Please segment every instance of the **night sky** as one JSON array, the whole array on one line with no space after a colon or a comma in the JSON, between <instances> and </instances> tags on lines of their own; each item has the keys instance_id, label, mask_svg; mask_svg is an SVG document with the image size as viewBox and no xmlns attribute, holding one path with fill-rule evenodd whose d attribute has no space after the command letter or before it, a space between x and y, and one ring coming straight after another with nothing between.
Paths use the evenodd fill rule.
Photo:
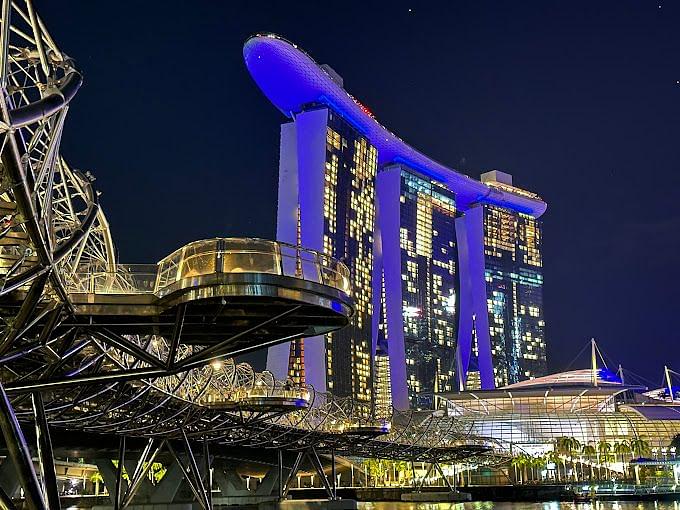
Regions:
<instances>
[{"instance_id":1,"label":"night sky","mask_svg":"<svg viewBox=\"0 0 680 510\"><path fill-rule=\"evenodd\" d=\"M585 367L588 356L573 360L593 336L610 359L660 385L664 362L680 370L680 210L680 2L642 0L382 2L225 1L103 2L60 0L35 5L60 47L77 61L86 82L72 103L61 149L72 166L94 172L122 262L154 262L188 241L217 236L274 237L280 114L252 82L242 61L242 43L253 32L272 31L300 45L320 63L329 63L344 78L346 89L371 109L383 124L425 153L472 176L494 168L512 173L517 185L538 193L549 203L544 219L544 297L550 370Z\"/></svg>"}]
</instances>

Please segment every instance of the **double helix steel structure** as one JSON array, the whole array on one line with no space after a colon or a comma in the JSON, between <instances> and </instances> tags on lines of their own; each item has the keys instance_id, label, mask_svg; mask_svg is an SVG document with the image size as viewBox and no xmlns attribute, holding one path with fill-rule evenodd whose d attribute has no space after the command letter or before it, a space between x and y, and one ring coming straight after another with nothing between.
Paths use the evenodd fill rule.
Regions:
<instances>
[{"instance_id":1,"label":"double helix steel structure","mask_svg":"<svg viewBox=\"0 0 680 510\"><path fill-rule=\"evenodd\" d=\"M138 467L124 487L121 460L114 507L129 506L150 464L162 447L174 452L179 443L188 454L186 462L176 457L198 501L204 508L211 508L211 491L192 453L192 444L200 443L214 452L222 445L240 445L298 452L295 465L281 489L285 493L305 454L318 466L320 453L452 463L470 457L489 462L495 460L494 442L472 436L453 419L431 413L390 411L379 417L371 406L274 379L268 372L257 373L247 364L234 362L230 357L294 338L323 335L344 326L353 312L347 267L327 256L296 246L257 239L216 238L188 244L154 265L119 265L108 226L90 175L71 168L60 154L60 139L69 106L83 80L71 59L59 49L29 0L2 0L0 35L0 357L0 424L9 461L15 466L27 505L36 509L59 508L51 432L60 427L120 437L120 457L125 455L125 437L145 438L147 445L138 457ZM15 508L11 496L0 490L0 508ZM35 429L35 445L29 444L24 433L27 427Z\"/></svg>"}]
</instances>

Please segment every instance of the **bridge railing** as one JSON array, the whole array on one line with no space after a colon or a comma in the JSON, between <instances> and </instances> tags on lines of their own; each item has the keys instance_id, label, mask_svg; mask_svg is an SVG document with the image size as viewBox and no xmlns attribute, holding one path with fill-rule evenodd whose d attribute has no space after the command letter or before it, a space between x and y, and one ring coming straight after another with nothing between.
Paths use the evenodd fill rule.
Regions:
<instances>
[{"instance_id":1,"label":"bridge railing","mask_svg":"<svg viewBox=\"0 0 680 510\"><path fill-rule=\"evenodd\" d=\"M346 293L350 292L350 274L348 268L340 262L319 252L281 242L252 238L216 238L191 243L177 250L158 263L158 276L155 293L162 293L180 281L216 273L260 273L280 275L298 278L319 283L339 289Z\"/></svg>"},{"instance_id":2,"label":"bridge railing","mask_svg":"<svg viewBox=\"0 0 680 510\"><path fill-rule=\"evenodd\" d=\"M156 264L116 264L116 271L108 271L95 267L85 267L66 278L66 288L69 293L101 294L149 294L154 292L157 274Z\"/></svg>"},{"instance_id":3,"label":"bridge railing","mask_svg":"<svg viewBox=\"0 0 680 510\"><path fill-rule=\"evenodd\" d=\"M69 292L76 293L103 294L154 294L162 296L177 288L181 282L218 273L253 273L279 275L297 278L329 286L350 294L350 272L343 263L316 251L285 243L253 238L217 238L193 242L177 250L154 265L146 264L118 264L115 271L106 271L99 267L84 267L67 278L66 286Z\"/></svg>"}]
</instances>

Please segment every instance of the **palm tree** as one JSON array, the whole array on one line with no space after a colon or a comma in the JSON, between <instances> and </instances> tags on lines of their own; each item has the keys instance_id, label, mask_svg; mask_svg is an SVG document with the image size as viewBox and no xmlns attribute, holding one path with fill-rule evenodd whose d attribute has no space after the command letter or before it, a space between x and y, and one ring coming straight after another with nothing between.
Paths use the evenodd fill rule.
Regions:
<instances>
[{"instance_id":1,"label":"palm tree","mask_svg":"<svg viewBox=\"0 0 680 510\"><path fill-rule=\"evenodd\" d=\"M577 465L575 461L574 456L575 452L580 452L581 448L581 444L576 438L572 437L567 437L565 441L566 452L569 457L571 464L573 477L578 483L578 474Z\"/></svg>"},{"instance_id":2,"label":"palm tree","mask_svg":"<svg viewBox=\"0 0 680 510\"><path fill-rule=\"evenodd\" d=\"M531 458L531 463L532 467L537 471L535 471L536 475L535 480L540 481L542 481L539 469L546 465L546 457L542 456L536 456Z\"/></svg>"},{"instance_id":3,"label":"palm tree","mask_svg":"<svg viewBox=\"0 0 680 510\"><path fill-rule=\"evenodd\" d=\"M649 443L645 439L641 437L636 437L638 438L631 439L629 443L630 449L632 456L642 457L646 454L649 453L650 447ZM639 483L639 467L637 464L634 469L636 484Z\"/></svg>"},{"instance_id":4,"label":"palm tree","mask_svg":"<svg viewBox=\"0 0 680 510\"><path fill-rule=\"evenodd\" d=\"M592 456L596 454L596 450L594 446L590 443L583 445L582 450L582 454L588 459L590 466L590 478L592 481L593 475Z\"/></svg>"},{"instance_id":5,"label":"palm tree","mask_svg":"<svg viewBox=\"0 0 680 510\"><path fill-rule=\"evenodd\" d=\"M149 469L149 477L153 485L155 485L159 483L165 475L167 471L167 469L162 463L158 462L153 462Z\"/></svg>"},{"instance_id":6,"label":"palm tree","mask_svg":"<svg viewBox=\"0 0 680 510\"><path fill-rule=\"evenodd\" d=\"M581 449L582 445L580 441L573 437L571 437L570 440L571 446L571 450L573 451L577 451Z\"/></svg>"},{"instance_id":7,"label":"palm tree","mask_svg":"<svg viewBox=\"0 0 680 510\"><path fill-rule=\"evenodd\" d=\"M556 441L559 450L569 457L572 465L572 468L575 480L578 481L578 474L575 463L573 457L574 452L577 452L581 450L581 444L576 438L572 437L559 437ZM566 475L566 459L564 459L564 463L565 477Z\"/></svg>"},{"instance_id":8,"label":"palm tree","mask_svg":"<svg viewBox=\"0 0 680 510\"><path fill-rule=\"evenodd\" d=\"M569 442L569 438L565 436L556 438L554 447L555 451L559 454L559 458L561 458L563 465L563 470L564 478L567 479L567 472L566 455L570 452L567 445Z\"/></svg>"},{"instance_id":9,"label":"palm tree","mask_svg":"<svg viewBox=\"0 0 680 510\"><path fill-rule=\"evenodd\" d=\"M545 469L546 481L548 478L548 462L552 462L554 457L555 452L548 452L546 454L536 458L536 467ZM544 482L543 478L540 478L541 482ZM540 470L539 473L540 475Z\"/></svg>"},{"instance_id":10,"label":"palm tree","mask_svg":"<svg viewBox=\"0 0 680 510\"><path fill-rule=\"evenodd\" d=\"M395 472L395 481L399 481L402 477L403 473L405 479L405 474L409 468L407 461L392 461L393 469Z\"/></svg>"},{"instance_id":11,"label":"palm tree","mask_svg":"<svg viewBox=\"0 0 680 510\"><path fill-rule=\"evenodd\" d=\"M607 471L609 471L609 463L608 461L611 450L611 445L606 441L600 441L597 446L598 452L600 456L599 463L604 459L605 466ZM600 470L600 478L602 478L601 473L601 467Z\"/></svg>"},{"instance_id":12,"label":"palm tree","mask_svg":"<svg viewBox=\"0 0 680 510\"><path fill-rule=\"evenodd\" d=\"M99 496L100 488L100 483L104 482L103 478L100 472L99 471L95 471L90 477L90 481L94 483L95 485L95 496Z\"/></svg>"},{"instance_id":13,"label":"palm tree","mask_svg":"<svg viewBox=\"0 0 680 510\"><path fill-rule=\"evenodd\" d=\"M555 478L558 483L560 481L559 472L559 468L560 456L557 451L553 450L548 452L545 457L546 463L551 463L555 464Z\"/></svg>"},{"instance_id":14,"label":"palm tree","mask_svg":"<svg viewBox=\"0 0 680 510\"><path fill-rule=\"evenodd\" d=\"M628 475L626 473L627 471L627 465L624 458L625 455L630 454L631 450L630 446L628 442L623 440L614 444L613 450L616 458L616 455L620 455L620 461L622 466L624 477Z\"/></svg>"},{"instance_id":15,"label":"palm tree","mask_svg":"<svg viewBox=\"0 0 680 510\"><path fill-rule=\"evenodd\" d=\"M373 487L377 486L378 481L378 477L381 473L380 459L369 458L364 460L364 469L366 474L373 482ZM370 485L370 481L369 481L367 485Z\"/></svg>"},{"instance_id":16,"label":"palm tree","mask_svg":"<svg viewBox=\"0 0 680 510\"><path fill-rule=\"evenodd\" d=\"M623 465L624 461L624 455L628 454L632 451L628 442L623 440L614 444L613 450L616 455L620 455L620 461Z\"/></svg>"},{"instance_id":17,"label":"palm tree","mask_svg":"<svg viewBox=\"0 0 680 510\"><path fill-rule=\"evenodd\" d=\"M529 464L532 471L532 481L540 481L540 473L539 469L543 464L543 458L540 456L530 456L529 460Z\"/></svg>"},{"instance_id":18,"label":"palm tree","mask_svg":"<svg viewBox=\"0 0 680 510\"><path fill-rule=\"evenodd\" d=\"M521 457L522 473L523 483L525 483L529 480L531 473L531 459L528 454L522 452Z\"/></svg>"},{"instance_id":19,"label":"palm tree","mask_svg":"<svg viewBox=\"0 0 680 510\"><path fill-rule=\"evenodd\" d=\"M512 458L511 463L514 469L515 475L515 480L520 484L524 483L523 477L521 476L522 470L526 464L525 454L521 453Z\"/></svg>"},{"instance_id":20,"label":"palm tree","mask_svg":"<svg viewBox=\"0 0 680 510\"><path fill-rule=\"evenodd\" d=\"M570 439L570 455L572 462L572 466L574 473L575 478L578 483L578 467L574 461L574 455L576 452L580 452L582 448L582 444L576 438L572 437ZM581 478L583 478L583 467L581 464Z\"/></svg>"},{"instance_id":21,"label":"palm tree","mask_svg":"<svg viewBox=\"0 0 680 510\"><path fill-rule=\"evenodd\" d=\"M644 438L638 437L630 441L630 447L634 455L641 457L648 453L650 449L650 445Z\"/></svg>"}]
</instances>

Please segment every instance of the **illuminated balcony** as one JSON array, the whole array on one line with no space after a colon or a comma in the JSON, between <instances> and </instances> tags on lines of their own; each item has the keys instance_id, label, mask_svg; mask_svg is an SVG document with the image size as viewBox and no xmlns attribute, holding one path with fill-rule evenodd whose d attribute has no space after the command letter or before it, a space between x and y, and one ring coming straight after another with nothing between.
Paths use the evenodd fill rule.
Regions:
<instances>
[{"instance_id":1,"label":"illuminated balcony","mask_svg":"<svg viewBox=\"0 0 680 510\"><path fill-rule=\"evenodd\" d=\"M115 271L105 271L87 267L69 277L66 285L70 293L113 295L153 294L161 298L179 289L196 286L200 278L221 274L269 274L296 278L325 285L350 294L349 270L344 264L318 252L281 242L248 238L217 238L192 242L169 255L156 264L118 264Z\"/></svg>"},{"instance_id":2,"label":"illuminated balcony","mask_svg":"<svg viewBox=\"0 0 680 510\"><path fill-rule=\"evenodd\" d=\"M209 390L199 402L202 405L219 410L228 410L264 413L271 413L290 412L307 408L309 406L310 394L306 388L298 386L289 385L277 380L274 385L257 384L253 387L217 388Z\"/></svg>"},{"instance_id":3,"label":"illuminated balcony","mask_svg":"<svg viewBox=\"0 0 680 510\"><path fill-rule=\"evenodd\" d=\"M350 273L345 265L321 253L284 243L252 238L217 238L193 242L177 250L154 265L118 265L115 271L103 271L97 267L81 267L75 274L65 276L65 286L77 314L93 325L103 325L114 334L151 334L170 339L181 320L181 343L188 345L223 345L226 339L234 338L234 343L227 349L219 349L219 354L233 354L301 337L323 335L345 326L354 312L354 306L350 294Z\"/></svg>"},{"instance_id":4,"label":"illuminated balcony","mask_svg":"<svg viewBox=\"0 0 680 510\"><path fill-rule=\"evenodd\" d=\"M345 429L344 433L349 436L354 436L364 438L371 438L380 436L389 433L391 429L391 421L374 419L372 420L365 420L351 423L351 425Z\"/></svg>"}]
</instances>

